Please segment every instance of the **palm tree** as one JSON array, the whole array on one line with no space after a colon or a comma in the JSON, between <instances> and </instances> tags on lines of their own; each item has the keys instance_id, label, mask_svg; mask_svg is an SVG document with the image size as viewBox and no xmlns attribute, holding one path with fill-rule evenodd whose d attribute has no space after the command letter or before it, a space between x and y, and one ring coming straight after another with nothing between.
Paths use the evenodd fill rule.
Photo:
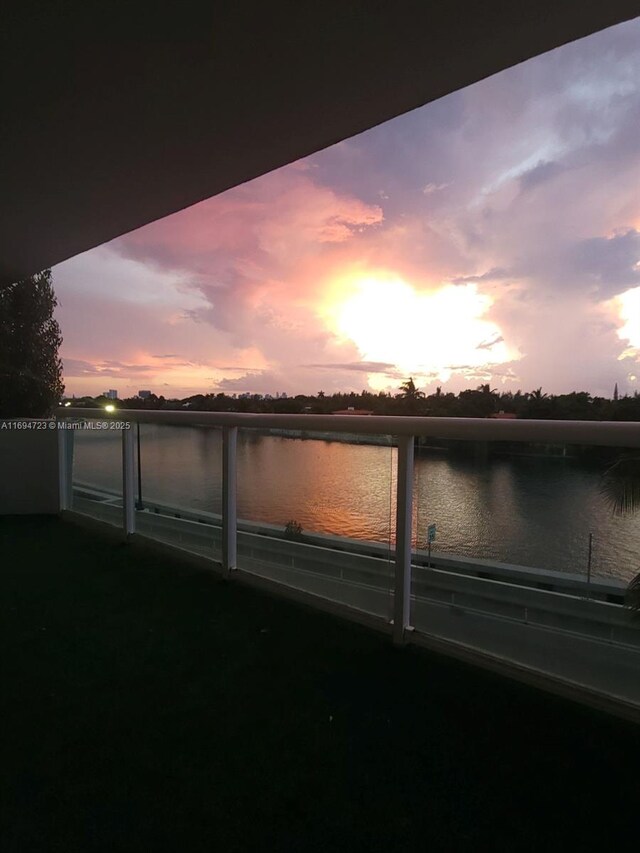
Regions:
<instances>
[{"instance_id":1,"label":"palm tree","mask_svg":"<svg viewBox=\"0 0 640 853\"><path fill-rule=\"evenodd\" d=\"M414 402L425 397L424 392L418 390L415 385L413 378L411 377L400 385L401 390L400 397Z\"/></svg>"},{"instance_id":2,"label":"palm tree","mask_svg":"<svg viewBox=\"0 0 640 853\"><path fill-rule=\"evenodd\" d=\"M604 473L601 485L601 491L616 515L626 515L640 510L640 456L634 455L623 455ZM640 613L640 572L630 581L625 594L625 606Z\"/></svg>"},{"instance_id":3,"label":"palm tree","mask_svg":"<svg viewBox=\"0 0 640 853\"><path fill-rule=\"evenodd\" d=\"M541 418L547 418L551 416L552 412L553 399L543 392L540 386L528 394L528 399L524 414L525 417Z\"/></svg>"}]
</instances>

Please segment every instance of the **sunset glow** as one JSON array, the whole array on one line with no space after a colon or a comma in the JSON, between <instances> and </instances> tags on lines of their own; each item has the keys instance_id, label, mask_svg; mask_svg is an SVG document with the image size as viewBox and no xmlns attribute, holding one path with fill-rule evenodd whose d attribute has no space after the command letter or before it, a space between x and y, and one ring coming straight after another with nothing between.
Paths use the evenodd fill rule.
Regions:
<instances>
[{"instance_id":1,"label":"sunset glow","mask_svg":"<svg viewBox=\"0 0 640 853\"><path fill-rule=\"evenodd\" d=\"M505 362L512 359L496 324L483 318L491 305L491 299L479 292L476 284L443 286L431 292L419 292L399 277L368 276L360 279L343 289L352 292L331 310L334 330L343 338L354 343L364 361L394 363L399 373L427 379L434 376L445 382L456 367L474 367ZM377 376L369 379L375 387L391 384Z\"/></svg>"},{"instance_id":2,"label":"sunset glow","mask_svg":"<svg viewBox=\"0 0 640 853\"><path fill-rule=\"evenodd\" d=\"M509 391L542 389L549 394L585 389L598 396L638 391L640 338L640 18L551 51L317 153L149 225L57 266L54 272L67 392L79 395L115 388L123 398L146 388L166 397L210 393L304 394L368 389L395 392L410 375L423 392L458 391L484 383Z\"/></svg>"},{"instance_id":3,"label":"sunset glow","mask_svg":"<svg viewBox=\"0 0 640 853\"><path fill-rule=\"evenodd\" d=\"M620 318L624 324L619 328L618 333L620 339L628 343L630 348L640 350L640 287L629 290L617 297Z\"/></svg>"}]
</instances>

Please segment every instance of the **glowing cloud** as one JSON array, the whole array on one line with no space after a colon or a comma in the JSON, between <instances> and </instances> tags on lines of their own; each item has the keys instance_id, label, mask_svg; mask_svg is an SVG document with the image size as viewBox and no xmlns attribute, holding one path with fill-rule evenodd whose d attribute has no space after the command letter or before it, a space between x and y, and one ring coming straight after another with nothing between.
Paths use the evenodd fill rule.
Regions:
<instances>
[{"instance_id":1,"label":"glowing cloud","mask_svg":"<svg viewBox=\"0 0 640 853\"><path fill-rule=\"evenodd\" d=\"M640 287L628 290L616 297L614 301L618 310L620 318L625 324L618 329L618 335L622 341L628 341L629 347L633 350L640 350Z\"/></svg>"},{"instance_id":2,"label":"glowing cloud","mask_svg":"<svg viewBox=\"0 0 640 853\"><path fill-rule=\"evenodd\" d=\"M326 309L327 322L338 335L353 342L365 361L394 363L401 373L419 378L447 380L457 364L473 368L513 361L515 356L509 350L497 325L484 317L492 303L491 298L480 293L476 284L460 286L448 285L431 292L418 292L401 278L391 275L371 275L356 279L349 285L341 283L340 290L349 294ZM381 377L370 376L371 383L375 388L390 384Z\"/></svg>"}]
</instances>

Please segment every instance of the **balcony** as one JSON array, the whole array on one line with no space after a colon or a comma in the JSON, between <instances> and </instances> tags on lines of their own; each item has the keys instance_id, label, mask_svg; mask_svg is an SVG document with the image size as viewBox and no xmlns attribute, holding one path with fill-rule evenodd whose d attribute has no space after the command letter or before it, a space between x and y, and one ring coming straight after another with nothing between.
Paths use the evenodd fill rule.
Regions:
<instances>
[{"instance_id":1,"label":"balcony","mask_svg":"<svg viewBox=\"0 0 640 853\"><path fill-rule=\"evenodd\" d=\"M387 636L398 645L417 645L629 719L640 718L640 619L623 605L626 582L617 575L619 552L612 551L607 575L578 564L571 548L560 571L530 560L528 565L426 548L425 505L439 488L434 471L416 480L415 438L565 442L623 448L638 447L640 436L634 423L550 422L377 417L251 415L192 412L123 411L110 416L100 411L73 412L61 408L55 435L47 434L50 457L57 447L59 503L64 517L92 524L129 542L165 550L232 581L254 586L362 624ZM328 444L264 436L266 431L348 439L323 456L317 449ZM490 523L501 531L496 497L481 485L482 499L473 482L464 486L475 503L493 502ZM306 512L304 535L282 527L295 511ZM546 491L561 489L564 475L557 474ZM566 525L570 526L573 504L565 498ZM371 445L367 448L353 443L354 434ZM456 484L449 480L444 491L455 492ZM273 441L283 444L273 457ZM438 523L448 521L441 507ZM335 473L326 476L329 460ZM353 463L356 448L362 461ZM281 509L269 516L275 502Z\"/></svg>"},{"instance_id":2,"label":"balcony","mask_svg":"<svg viewBox=\"0 0 640 853\"><path fill-rule=\"evenodd\" d=\"M150 550L134 539L126 546L107 528L91 530L52 517L0 518L6 664L2 703L6 748L3 754L3 851L71 850L355 850L472 849L513 850L624 849L636 826L640 730L635 725L442 655L395 648L384 634L218 577L217 573L190 566L182 557Z\"/></svg>"}]
</instances>

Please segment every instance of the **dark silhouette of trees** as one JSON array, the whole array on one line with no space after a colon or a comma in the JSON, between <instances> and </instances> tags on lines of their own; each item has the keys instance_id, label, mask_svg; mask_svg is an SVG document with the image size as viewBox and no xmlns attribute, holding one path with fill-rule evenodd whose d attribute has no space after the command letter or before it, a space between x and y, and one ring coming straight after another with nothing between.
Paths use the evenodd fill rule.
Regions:
<instances>
[{"instance_id":1,"label":"dark silhouette of trees","mask_svg":"<svg viewBox=\"0 0 640 853\"><path fill-rule=\"evenodd\" d=\"M498 411L498 405L499 397L498 392L491 389L489 384L479 385L476 390L467 390L460 392L459 396L461 413L462 416L471 417L486 417Z\"/></svg>"},{"instance_id":2,"label":"dark silhouette of trees","mask_svg":"<svg viewBox=\"0 0 640 853\"><path fill-rule=\"evenodd\" d=\"M329 393L320 391L315 395L298 394L293 397L279 398L259 394L229 395L222 392L194 395L183 400L169 400L153 395L145 401L135 398L122 401L121 405L126 408L140 408L187 409L195 411L233 411L275 413L327 413L352 408L368 410L378 415L414 415L438 417L487 417L505 412L523 419L595 420L640 421L640 394L620 396L618 400L590 396L587 391L579 391L558 395L546 394L540 387L528 393L521 390L500 392L486 384L454 394L437 387L434 393L427 396L416 387L412 377L401 384L398 394L393 395L385 390L375 393L367 390Z\"/></svg>"},{"instance_id":3,"label":"dark silhouette of trees","mask_svg":"<svg viewBox=\"0 0 640 853\"><path fill-rule=\"evenodd\" d=\"M401 403L399 410L394 411L394 414L403 414L412 415L425 414L425 407L421 405L426 395L416 387L413 378L411 377L400 385L401 391L395 398Z\"/></svg>"},{"instance_id":4,"label":"dark silhouette of trees","mask_svg":"<svg viewBox=\"0 0 640 853\"><path fill-rule=\"evenodd\" d=\"M415 385L413 378L411 376L409 379L404 381L401 385L401 391L399 395L400 398L414 402L425 397L424 392L418 390Z\"/></svg>"},{"instance_id":5,"label":"dark silhouette of trees","mask_svg":"<svg viewBox=\"0 0 640 853\"><path fill-rule=\"evenodd\" d=\"M48 417L60 401L64 391L62 380L62 363L58 354L62 339L59 326L53 315L57 302L52 285L51 270L47 269L31 277L0 288L0 417Z\"/></svg>"}]
</instances>

